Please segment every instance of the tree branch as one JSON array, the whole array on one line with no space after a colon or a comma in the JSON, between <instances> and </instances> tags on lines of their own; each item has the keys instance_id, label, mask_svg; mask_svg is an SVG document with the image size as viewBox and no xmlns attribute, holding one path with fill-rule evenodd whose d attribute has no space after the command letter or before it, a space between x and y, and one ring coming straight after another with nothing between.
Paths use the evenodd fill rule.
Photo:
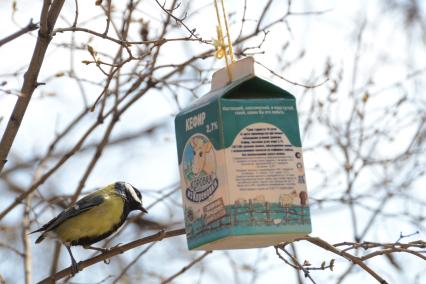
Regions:
<instances>
[{"instance_id":1,"label":"tree branch","mask_svg":"<svg viewBox=\"0 0 426 284\"><path fill-rule=\"evenodd\" d=\"M165 231L161 231L153 235L133 241L124 245L118 246L106 252L96 256L88 259L84 261L80 261L78 264L80 271L99 262L101 262L111 258L112 257L125 252L129 250L152 242L159 241L163 240L163 239L177 236L185 234L185 229L175 229L177 230ZM55 281L63 278L72 274L71 267L70 267L58 272L54 275L41 280L38 284L44 284L51 283Z\"/></svg>"},{"instance_id":2,"label":"tree branch","mask_svg":"<svg viewBox=\"0 0 426 284\"><path fill-rule=\"evenodd\" d=\"M166 284L171 282L176 278L184 273L196 264L201 261L208 255L213 252L211 251L206 251L206 252L192 261L191 262L176 273L171 276L165 280L160 283L162 284Z\"/></svg>"},{"instance_id":3,"label":"tree branch","mask_svg":"<svg viewBox=\"0 0 426 284\"><path fill-rule=\"evenodd\" d=\"M20 30L12 34L1 40L0 41L0 47L5 44L16 39L17 38L31 31L33 31L39 28L39 25L35 23L32 22L32 19L31 19L27 26L26 26Z\"/></svg>"},{"instance_id":4,"label":"tree branch","mask_svg":"<svg viewBox=\"0 0 426 284\"><path fill-rule=\"evenodd\" d=\"M323 270L327 268L333 269L334 260L331 261L329 266L326 266L324 261L322 266L318 268L314 268L310 267L306 268L298 263L294 256L289 253L285 248L288 245L298 241L307 241L325 250L329 251L346 259L352 263L352 264L346 273L351 270L354 266L358 266L375 278L381 284L389 283L363 262L374 257L382 255L388 255L392 253L398 253L402 252L411 254L423 260L426 260L426 256L421 253L425 253L419 250L409 249L412 248L422 249L426 247L426 243L420 240L407 243L399 243L401 242L391 243L365 242L360 243L358 242L343 242L332 245L318 237L314 237L306 236L307 237L298 238L291 242L286 242L275 246L277 256L287 264L298 270L303 270L305 274L305 277L309 277L313 281L309 274L309 270ZM363 256L358 256L348 253L349 250L362 248L365 251L369 249L378 248L383 248ZM279 255L278 249L280 249L288 255L295 264L291 263L280 254ZM342 246L348 246L344 249L338 249Z\"/></svg>"},{"instance_id":5,"label":"tree branch","mask_svg":"<svg viewBox=\"0 0 426 284\"><path fill-rule=\"evenodd\" d=\"M50 6L50 1L44 1L40 21L40 29L35 48L27 71L24 76L24 81L21 90L21 94L18 98L3 135L0 144L0 173L7 161L7 157L19 129L27 108L31 99L33 93L39 84L37 81L40 70L48 47L51 40L51 33L61 10L65 0L55 0Z\"/></svg>"}]
</instances>

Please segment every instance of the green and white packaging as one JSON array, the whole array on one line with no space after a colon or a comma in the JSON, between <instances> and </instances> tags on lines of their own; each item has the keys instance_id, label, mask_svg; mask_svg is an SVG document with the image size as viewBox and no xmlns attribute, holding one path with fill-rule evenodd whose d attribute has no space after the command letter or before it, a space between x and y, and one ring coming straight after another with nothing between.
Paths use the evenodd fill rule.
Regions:
<instances>
[{"instance_id":1,"label":"green and white packaging","mask_svg":"<svg viewBox=\"0 0 426 284\"><path fill-rule=\"evenodd\" d=\"M311 224L303 162L303 158L295 99L290 93L257 76L253 58L246 58L233 64L231 71L233 80L229 84L226 69L219 70L213 75L212 90L176 116L175 125L187 240L189 249L205 250L251 248L268 246L309 234L311 230Z\"/></svg>"}]
</instances>

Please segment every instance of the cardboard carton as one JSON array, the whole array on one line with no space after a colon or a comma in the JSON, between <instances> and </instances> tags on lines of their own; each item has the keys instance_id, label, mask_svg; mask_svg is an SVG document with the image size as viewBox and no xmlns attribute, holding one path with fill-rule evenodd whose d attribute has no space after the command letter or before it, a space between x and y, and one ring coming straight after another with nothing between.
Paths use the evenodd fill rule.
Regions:
<instances>
[{"instance_id":1,"label":"cardboard carton","mask_svg":"<svg viewBox=\"0 0 426 284\"><path fill-rule=\"evenodd\" d=\"M253 58L246 58L231 65L232 80L230 83L225 69L219 70L213 76L211 92L194 102L191 106L179 113L175 120L176 134L187 240L189 249L205 250L249 248L269 246L311 233L311 226L303 162L303 158L295 99L291 94L256 75L255 64Z\"/></svg>"}]
</instances>

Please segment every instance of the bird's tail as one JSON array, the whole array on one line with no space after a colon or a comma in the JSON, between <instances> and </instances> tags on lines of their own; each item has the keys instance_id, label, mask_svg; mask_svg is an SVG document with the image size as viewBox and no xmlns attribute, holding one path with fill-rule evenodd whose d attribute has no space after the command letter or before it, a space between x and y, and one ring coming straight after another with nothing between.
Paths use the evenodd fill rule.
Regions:
<instances>
[{"instance_id":1,"label":"bird's tail","mask_svg":"<svg viewBox=\"0 0 426 284\"><path fill-rule=\"evenodd\" d=\"M36 240L35 243L39 243L45 239L45 236L43 232ZM45 228L40 228L38 229L33 231L28 234L31 234L43 231L44 229Z\"/></svg>"},{"instance_id":2,"label":"bird's tail","mask_svg":"<svg viewBox=\"0 0 426 284\"><path fill-rule=\"evenodd\" d=\"M42 242L45 238L44 234L41 234L36 240L35 242L36 244Z\"/></svg>"},{"instance_id":3,"label":"bird's tail","mask_svg":"<svg viewBox=\"0 0 426 284\"><path fill-rule=\"evenodd\" d=\"M42 232L40 231L44 230L43 226L42 228L40 228L29 233L30 234L37 233L38 232Z\"/></svg>"}]
</instances>

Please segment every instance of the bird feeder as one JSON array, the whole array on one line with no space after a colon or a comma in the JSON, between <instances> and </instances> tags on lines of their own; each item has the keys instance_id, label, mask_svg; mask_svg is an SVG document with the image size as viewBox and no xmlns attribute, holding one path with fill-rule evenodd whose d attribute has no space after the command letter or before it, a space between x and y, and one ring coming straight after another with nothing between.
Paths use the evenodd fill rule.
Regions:
<instances>
[{"instance_id":1,"label":"bird feeder","mask_svg":"<svg viewBox=\"0 0 426 284\"><path fill-rule=\"evenodd\" d=\"M229 74L225 68L218 71L213 75L211 91L178 114L175 120L175 124L186 233L189 249L202 250L251 248L268 246L309 234L311 227L302 151L295 97L286 91L257 75L253 58L249 57L236 62L230 66ZM228 75L232 76L232 81L228 80Z\"/></svg>"}]
</instances>

